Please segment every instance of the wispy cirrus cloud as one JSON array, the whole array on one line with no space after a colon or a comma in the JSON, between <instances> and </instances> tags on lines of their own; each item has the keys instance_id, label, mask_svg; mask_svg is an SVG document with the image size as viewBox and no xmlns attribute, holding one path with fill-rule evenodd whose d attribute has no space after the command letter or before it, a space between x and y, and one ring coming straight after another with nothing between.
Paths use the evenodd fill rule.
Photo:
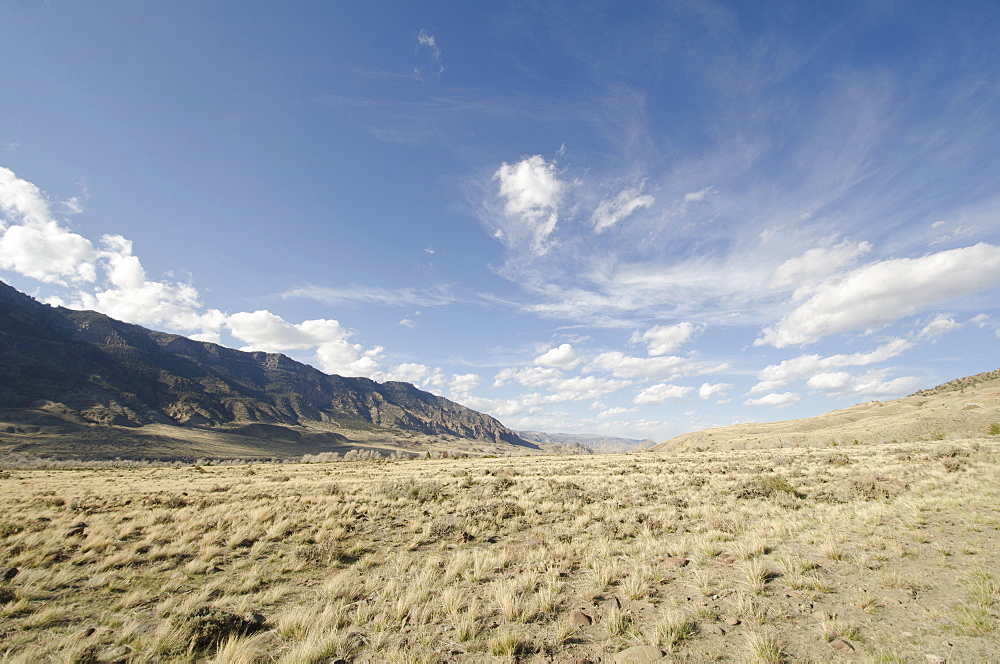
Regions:
<instances>
[{"instance_id":1,"label":"wispy cirrus cloud","mask_svg":"<svg viewBox=\"0 0 1000 664\"><path fill-rule=\"evenodd\" d=\"M358 285L352 285L344 287L304 286L281 293L283 298L305 298L333 305L356 303L361 304L371 304L383 306L419 306L423 307L444 306L460 300L449 288L444 286L428 290L424 289L406 288L392 289Z\"/></svg>"}]
</instances>

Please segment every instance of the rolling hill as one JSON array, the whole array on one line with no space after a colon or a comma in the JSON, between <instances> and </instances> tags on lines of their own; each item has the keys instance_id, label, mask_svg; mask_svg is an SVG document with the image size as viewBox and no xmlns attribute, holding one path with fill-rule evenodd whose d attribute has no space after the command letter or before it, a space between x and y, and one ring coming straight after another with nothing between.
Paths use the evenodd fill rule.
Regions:
<instances>
[{"instance_id":1,"label":"rolling hill","mask_svg":"<svg viewBox=\"0 0 1000 664\"><path fill-rule=\"evenodd\" d=\"M977 438L985 437L995 425L994 432L1000 433L1000 369L956 380L895 400L869 402L830 412L816 417L762 424L754 423L737 424L680 435L657 445L654 450L669 452L797 447L823 447L840 445L873 444L908 441Z\"/></svg>"}]
</instances>

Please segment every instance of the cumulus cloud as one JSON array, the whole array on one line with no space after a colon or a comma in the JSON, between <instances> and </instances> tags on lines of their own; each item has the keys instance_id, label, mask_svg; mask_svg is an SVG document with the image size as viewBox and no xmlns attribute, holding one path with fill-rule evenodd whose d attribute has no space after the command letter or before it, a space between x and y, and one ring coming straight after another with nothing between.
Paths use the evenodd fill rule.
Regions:
<instances>
[{"instance_id":1,"label":"cumulus cloud","mask_svg":"<svg viewBox=\"0 0 1000 664\"><path fill-rule=\"evenodd\" d=\"M827 372L831 369L853 366L864 366L885 361L897 356L914 346L913 342L900 338L892 340L870 352L866 353L840 354L824 357L817 354L803 355L767 366L758 373L758 383L750 389L750 394L768 392L797 380Z\"/></svg>"},{"instance_id":2,"label":"cumulus cloud","mask_svg":"<svg viewBox=\"0 0 1000 664\"><path fill-rule=\"evenodd\" d=\"M629 413L638 412L639 408L611 407L600 411L596 416L597 419L605 419Z\"/></svg>"},{"instance_id":3,"label":"cumulus cloud","mask_svg":"<svg viewBox=\"0 0 1000 664\"><path fill-rule=\"evenodd\" d=\"M31 278L68 287L71 292L49 298L51 302L79 309L92 309L124 321L189 334L192 339L219 343L224 329L246 344L242 349L275 352L315 349L315 361L323 371L345 375L373 376L378 374L382 347L367 349L348 340L353 333L341 327L337 320L309 320L295 325L268 311L242 312L228 315L217 309L205 309L193 284L164 280L151 280L133 250L133 243L120 235L104 235L98 248L88 239L67 229L51 216L51 208L40 189L0 166L0 210L5 215L0 227L0 269L9 269Z\"/></svg>"},{"instance_id":4,"label":"cumulus cloud","mask_svg":"<svg viewBox=\"0 0 1000 664\"><path fill-rule=\"evenodd\" d=\"M0 166L0 210L15 222L23 223L44 224L50 220L49 204L37 186L32 183L20 178L11 170ZM0 221L0 231L4 228Z\"/></svg>"},{"instance_id":5,"label":"cumulus cloud","mask_svg":"<svg viewBox=\"0 0 1000 664\"><path fill-rule=\"evenodd\" d=\"M872 245L866 241L854 244L844 241L834 246L810 249L801 256L787 260L775 270L771 284L776 287L782 287L792 285L812 284L835 273L872 249Z\"/></svg>"},{"instance_id":6,"label":"cumulus cloud","mask_svg":"<svg viewBox=\"0 0 1000 664\"><path fill-rule=\"evenodd\" d=\"M564 343L559 346L550 349L541 354L533 360L534 364L543 366L554 367L565 369L570 369L577 365L580 361L579 357L570 343Z\"/></svg>"},{"instance_id":7,"label":"cumulus cloud","mask_svg":"<svg viewBox=\"0 0 1000 664\"><path fill-rule=\"evenodd\" d=\"M662 356L674 351L688 341L695 332L699 332L704 329L689 322L682 322L674 325L665 325L652 327L640 335L637 331L631 338L631 343L647 343L647 351L650 356Z\"/></svg>"},{"instance_id":8,"label":"cumulus cloud","mask_svg":"<svg viewBox=\"0 0 1000 664\"><path fill-rule=\"evenodd\" d=\"M717 396L721 397L725 397L728 392L735 386L730 383L722 383L710 384L706 382L701 385L698 391L699 397L706 400Z\"/></svg>"},{"instance_id":9,"label":"cumulus cloud","mask_svg":"<svg viewBox=\"0 0 1000 664\"><path fill-rule=\"evenodd\" d=\"M548 238L556 228L560 202L566 185L559 177L554 164L545 161L541 155L534 155L514 164L503 163L492 178L500 183L499 194L504 201L504 211L507 222L498 231L497 236L509 245L526 243L535 255L545 254L549 246Z\"/></svg>"},{"instance_id":10,"label":"cumulus cloud","mask_svg":"<svg viewBox=\"0 0 1000 664\"><path fill-rule=\"evenodd\" d=\"M524 386L534 388L547 386L563 378L563 373L555 368L532 367L523 369L509 368L500 371L495 375L493 387L501 387L511 382L516 382Z\"/></svg>"},{"instance_id":11,"label":"cumulus cloud","mask_svg":"<svg viewBox=\"0 0 1000 664\"><path fill-rule=\"evenodd\" d=\"M959 329L962 325L952 318L940 313L936 318L924 327L919 333L919 337L935 337Z\"/></svg>"},{"instance_id":12,"label":"cumulus cloud","mask_svg":"<svg viewBox=\"0 0 1000 664\"><path fill-rule=\"evenodd\" d=\"M922 308L938 302L995 286L1000 280L1000 247L981 243L970 247L944 251L913 259L891 259L874 263L854 270L841 277L829 279L821 283L803 303L773 326L764 329L762 336L755 341L755 345L769 344L777 348L809 343L831 334L884 324L915 313Z\"/></svg>"},{"instance_id":13,"label":"cumulus cloud","mask_svg":"<svg viewBox=\"0 0 1000 664\"><path fill-rule=\"evenodd\" d=\"M501 387L513 382L534 389L544 388L552 394L544 396L534 396L538 403L555 403L563 401L577 401L587 399L595 399L603 395L629 385L629 382L593 376L581 376L565 378L563 372L555 368L545 367L532 367L522 369L510 368L499 371L495 376L493 387Z\"/></svg>"},{"instance_id":14,"label":"cumulus cloud","mask_svg":"<svg viewBox=\"0 0 1000 664\"><path fill-rule=\"evenodd\" d=\"M847 372L831 372L818 374L810 378L806 384L811 388L821 390L833 396L857 398L862 397L897 397L911 393L920 387L921 381L919 377L913 376L907 376L891 379L887 378L887 369L878 371L869 371L861 375L853 375Z\"/></svg>"},{"instance_id":15,"label":"cumulus cloud","mask_svg":"<svg viewBox=\"0 0 1000 664\"><path fill-rule=\"evenodd\" d=\"M591 217L595 233L599 234L630 216L637 210L652 206L655 200L651 195L641 193L641 186L624 190L612 199L602 201Z\"/></svg>"},{"instance_id":16,"label":"cumulus cloud","mask_svg":"<svg viewBox=\"0 0 1000 664\"><path fill-rule=\"evenodd\" d=\"M364 349L360 344L352 343L345 339L339 339L334 341L325 342L317 347L315 355L320 369L327 373L348 376L375 377L379 371L379 361L384 353L384 347L376 346L370 349Z\"/></svg>"},{"instance_id":17,"label":"cumulus cloud","mask_svg":"<svg viewBox=\"0 0 1000 664\"><path fill-rule=\"evenodd\" d=\"M687 386L683 386L660 383L651 386L643 390L633 399L633 403L640 405L649 405L662 403L670 399L678 399L683 397L692 392L694 388Z\"/></svg>"},{"instance_id":18,"label":"cumulus cloud","mask_svg":"<svg viewBox=\"0 0 1000 664\"><path fill-rule=\"evenodd\" d=\"M477 374L471 373L465 374L453 374L450 380L449 387L452 394L457 395L463 395L471 393L481 382L481 378Z\"/></svg>"},{"instance_id":19,"label":"cumulus cloud","mask_svg":"<svg viewBox=\"0 0 1000 664\"><path fill-rule=\"evenodd\" d=\"M554 393L545 399L550 403L565 401L578 401L598 398L604 395L622 388L628 386L629 382L593 376L579 376L553 382L548 385L548 389Z\"/></svg>"},{"instance_id":20,"label":"cumulus cloud","mask_svg":"<svg viewBox=\"0 0 1000 664\"><path fill-rule=\"evenodd\" d=\"M628 356L618 351L612 351L600 354L591 361L585 369L590 370L599 369L611 372L615 376L620 378L641 379L668 379L683 375L691 370L690 362L687 358L675 356L661 356L647 358Z\"/></svg>"},{"instance_id":21,"label":"cumulus cloud","mask_svg":"<svg viewBox=\"0 0 1000 664\"><path fill-rule=\"evenodd\" d=\"M797 393L789 392L783 393L771 393L759 398L752 398L744 401L744 406L762 406L783 407L791 405L799 401L800 397Z\"/></svg>"}]
</instances>

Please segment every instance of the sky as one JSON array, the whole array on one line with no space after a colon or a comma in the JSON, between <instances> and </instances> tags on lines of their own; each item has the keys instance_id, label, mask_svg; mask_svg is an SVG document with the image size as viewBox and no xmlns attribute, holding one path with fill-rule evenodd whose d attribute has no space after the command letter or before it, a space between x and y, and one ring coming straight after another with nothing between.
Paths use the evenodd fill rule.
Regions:
<instances>
[{"instance_id":1,"label":"sky","mask_svg":"<svg viewBox=\"0 0 1000 664\"><path fill-rule=\"evenodd\" d=\"M996 2L367 2L62 2L0 2L0 279L46 303L97 310L125 321L246 350L281 352L329 373L408 382L492 415L514 429L662 439L711 426L806 417L870 400L887 400L1000 365L1000 5Z\"/></svg>"}]
</instances>

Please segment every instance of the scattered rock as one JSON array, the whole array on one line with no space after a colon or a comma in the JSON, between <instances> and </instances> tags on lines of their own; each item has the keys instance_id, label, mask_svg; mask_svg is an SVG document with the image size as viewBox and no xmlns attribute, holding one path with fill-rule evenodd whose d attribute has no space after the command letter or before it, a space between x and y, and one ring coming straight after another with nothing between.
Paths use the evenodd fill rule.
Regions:
<instances>
[{"instance_id":1,"label":"scattered rock","mask_svg":"<svg viewBox=\"0 0 1000 664\"><path fill-rule=\"evenodd\" d=\"M852 645L850 641L843 637L837 637L832 640L829 645L835 650L842 652L850 652L855 650L854 646Z\"/></svg>"},{"instance_id":2,"label":"scattered rock","mask_svg":"<svg viewBox=\"0 0 1000 664\"><path fill-rule=\"evenodd\" d=\"M615 596L613 596L603 602L601 606L603 612L615 611L616 610L620 611L622 607L621 601Z\"/></svg>"},{"instance_id":3,"label":"scattered rock","mask_svg":"<svg viewBox=\"0 0 1000 664\"><path fill-rule=\"evenodd\" d=\"M721 563L729 565L733 564L736 560L735 556L725 553L719 554L716 559Z\"/></svg>"},{"instance_id":4,"label":"scattered rock","mask_svg":"<svg viewBox=\"0 0 1000 664\"><path fill-rule=\"evenodd\" d=\"M663 658L663 654L657 647L651 646L633 646L614 655L613 660L614 664L646 664L660 662Z\"/></svg>"},{"instance_id":5,"label":"scattered rock","mask_svg":"<svg viewBox=\"0 0 1000 664\"><path fill-rule=\"evenodd\" d=\"M726 634L725 630L721 627L717 625L713 624L706 624L708 625L703 625L699 628L702 633L720 636L724 636Z\"/></svg>"},{"instance_id":6,"label":"scattered rock","mask_svg":"<svg viewBox=\"0 0 1000 664\"><path fill-rule=\"evenodd\" d=\"M730 626L737 626L742 622L734 616L729 616L725 618L725 623Z\"/></svg>"},{"instance_id":7,"label":"scattered rock","mask_svg":"<svg viewBox=\"0 0 1000 664\"><path fill-rule=\"evenodd\" d=\"M669 557L664 560L664 564L669 567L677 568L681 568L687 566L691 562L689 559L678 557Z\"/></svg>"},{"instance_id":8,"label":"scattered rock","mask_svg":"<svg viewBox=\"0 0 1000 664\"><path fill-rule=\"evenodd\" d=\"M571 612L569 616L570 623L575 626L581 627L585 627L593 624L593 618L585 613L581 610L578 609Z\"/></svg>"}]
</instances>

